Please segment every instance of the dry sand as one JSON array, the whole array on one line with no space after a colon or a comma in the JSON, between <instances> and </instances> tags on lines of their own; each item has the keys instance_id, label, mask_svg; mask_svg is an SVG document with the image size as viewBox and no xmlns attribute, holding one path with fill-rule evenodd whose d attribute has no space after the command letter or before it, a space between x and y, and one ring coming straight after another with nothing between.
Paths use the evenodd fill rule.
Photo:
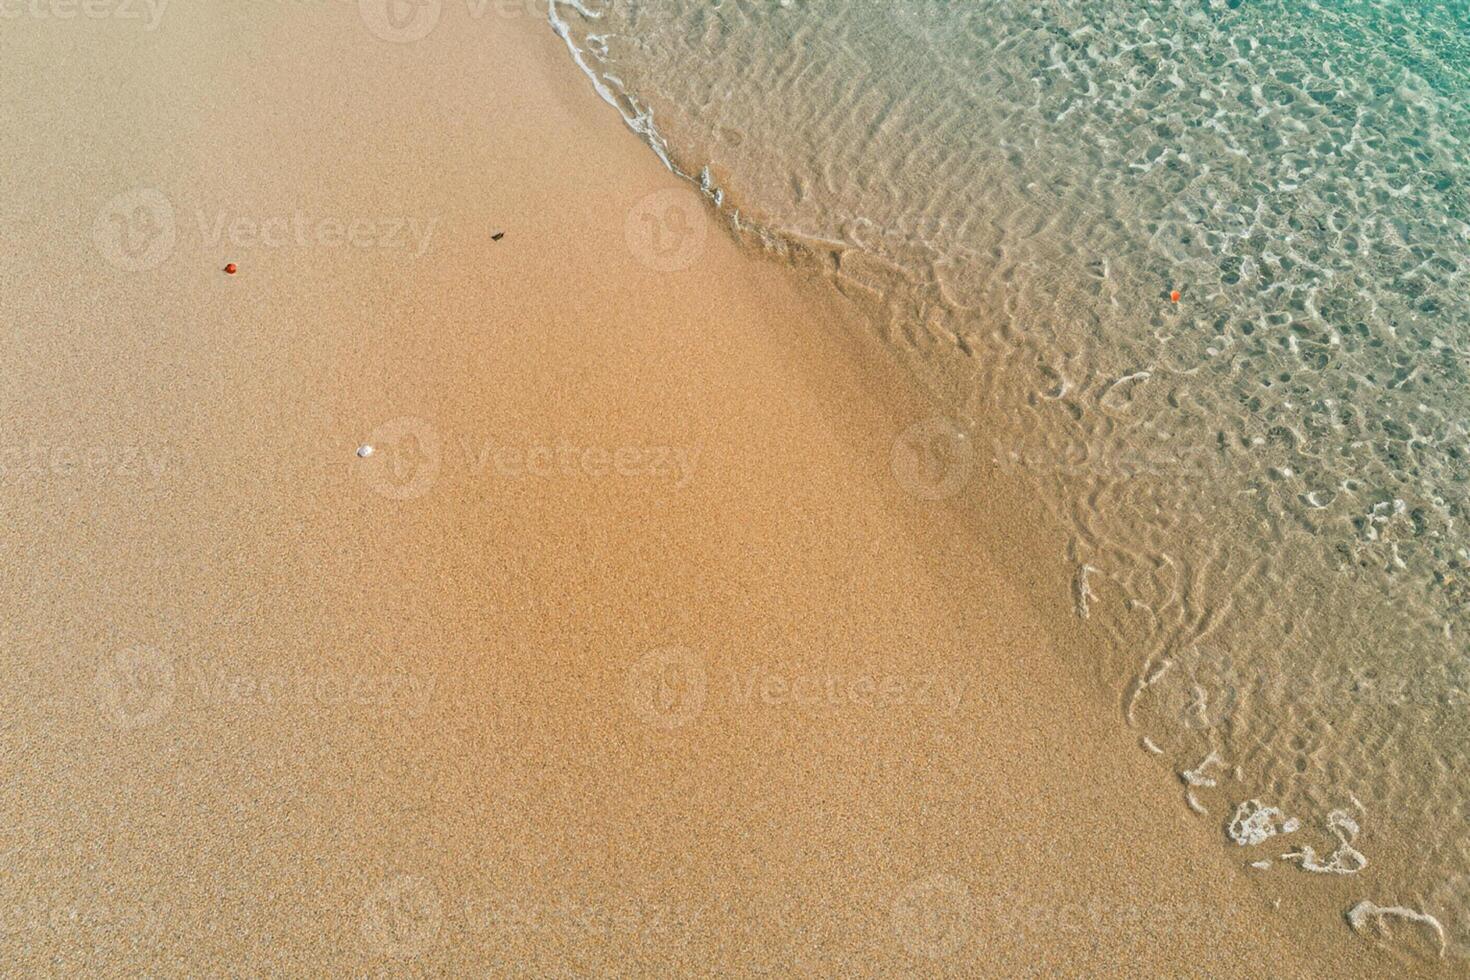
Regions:
<instances>
[{"instance_id":1,"label":"dry sand","mask_svg":"<svg viewBox=\"0 0 1470 980\"><path fill-rule=\"evenodd\" d=\"M1375 974L1392 962L1333 923L1268 909L1272 897L1220 843L1224 812L1190 816L1178 780L1139 749L1085 665L1099 653L1073 613L1062 540L987 460L975 460L952 499L928 500L890 467L897 436L931 410L867 343L848 309L777 264L745 254L591 91L537 11L447 3L426 38L399 44L369 5L326 3L173 3L157 21L23 11L0 32L4 156L3 615L0 733L0 960L18 973L426 973L684 975Z\"/></svg>"}]
</instances>

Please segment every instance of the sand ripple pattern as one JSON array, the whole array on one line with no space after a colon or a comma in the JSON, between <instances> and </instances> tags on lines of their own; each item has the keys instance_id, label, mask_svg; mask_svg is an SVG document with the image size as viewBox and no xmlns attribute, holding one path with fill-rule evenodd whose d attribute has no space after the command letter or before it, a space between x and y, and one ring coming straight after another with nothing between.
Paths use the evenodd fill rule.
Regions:
<instances>
[{"instance_id":1,"label":"sand ripple pattern","mask_svg":"<svg viewBox=\"0 0 1470 980\"><path fill-rule=\"evenodd\" d=\"M1104 673L1129 722L1183 766L1215 751L1234 775L1199 793L1202 807L1221 815L1256 797L1321 828L1334 809L1355 814L1382 894L1442 896L1470 869L1470 662L1463 641L1470 572L1465 490L1470 474L1470 6L1381 2L992 2L804 0L584 2L551 7L595 78L676 169L702 182L744 236L823 271L872 310L874 328L953 410L1039 488L1074 531L1071 560L1094 571L1091 626L1113 632L1118 656ZM1470 909L1427 909L1444 922L1470 922Z\"/></svg>"}]
</instances>

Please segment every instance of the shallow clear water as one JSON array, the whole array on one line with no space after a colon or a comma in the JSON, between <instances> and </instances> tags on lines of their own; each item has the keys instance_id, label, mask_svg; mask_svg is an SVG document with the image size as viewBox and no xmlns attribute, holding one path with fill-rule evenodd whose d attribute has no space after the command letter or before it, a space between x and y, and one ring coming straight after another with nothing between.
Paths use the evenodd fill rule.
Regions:
<instances>
[{"instance_id":1,"label":"shallow clear water","mask_svg":"<svg viewBox=\"0 0 1470 980\"><path fill-rule=\"evenodd\" d=\"M1470 166L1470 3L1041 0L1037 2L556 0L551 11L595 82L676 170L703 181L739 230L769 248L820 268L872 313L876 330L962 421L1038 488L1074 533L1069 557L1096 593L1088 625L1112 634L1117 656L1103 670L1122 718L1184 773L1181 784L1245 862L1272 860L1265 874L1350 876L1359 897L1428 912L1445 928L1448 954L1470 955L1470 661L1463 641L1470 569L1465 487L1470 474ZM1300 827L1254 844L1231 843L1231 819L1253 798Z\"/></svg>"}]
</instances>

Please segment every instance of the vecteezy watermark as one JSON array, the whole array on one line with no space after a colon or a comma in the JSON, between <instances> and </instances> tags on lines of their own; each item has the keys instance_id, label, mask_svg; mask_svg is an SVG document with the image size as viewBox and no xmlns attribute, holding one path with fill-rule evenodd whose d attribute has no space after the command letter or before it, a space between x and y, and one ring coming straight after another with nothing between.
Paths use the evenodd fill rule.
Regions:
<instances>
[{"instance_id":1,"label":"vecteezy watermark","mask_svg":"<svg viewBox=\"0 0 1470 980\"><path fill-rule=\"evenodd\" d=\"M105 656L95 676L94 687L104 720L118 729L135 729L154 724L176 712L214 708L273 710L298 709L316 714L328 709L368 709L405 717L419 717L437 692L437 676L392 665L374 671L340 671L274 667L258 669L241 668L237 659L218 666L189 657L175 658L153 648L133 647Z\"/></svg>"},{"instance_id":2,"label":"vecteezy watermark","mask_svg":"<svg viewBox=\"0 0 1470 980\"><path fill-rule=\"evenodd\" d=\"M1232 722L1238 724L1251 713L1288 699L1300 711L1323 710L1350 704L1359 710L1421 711L1432 716L1445 708L1470 708L1470 697L1455 689L1446 690L1437 677L1425 673L1347 670L1334 675L1314 679L1310 685L1294 682L1289 666L1269 658L1249 658L1213 647L1190 645L1136 680L1137 703L1162 717L1177 720L1185 729L1211 730Z\"/></svg>"},{"instance_id":3,"label":"vecteezy watermark","mask_svg":"<svg viewBox=\"0 0 1470 980\"><path fill-rule=\"evenodd\" d=\"M197 236L197 247L216 253L227 246L232 251L293 248L346 248L404 253L417 260L429 251L439 219L400 215L360 215L314 214L302 209L280 214L247 214L222 210L212 212L196 208L192 227ZM156 269L175 253L186 230L169 198L159 189L144 187L118 194L97 209L91 235L100 255L110 264L125 272L142 272Z\"/></svg>"},{"instance_id":4,"label":"vecteezy watermark","mask_svg":"<svg viewBox=\"0 0 1470 980\"><path fill-rule=\"evenodd\" d=\"M942 11L943 0L889 0L882 9L888 14L885 22L905 34L918 40L928 42L941 23L939 15Z\"/></svg>"},{"instance_id":5,"label":"vecteezy watermark","mask_svg":"<svg viewBox=\"0 0 1470 980\"><path fill-rule=\"evenodd\" d=\"M359 13L368 31L381 40L394 43L412 43L428 37L439 24L446 8L451 5L444 0L358 0ZM546 17L546 0L462 0L470 20L480 20L488 16L504 19L517 19L524 16Z\"/></svg>"},{"instance_id":6,"label":"vecteezy watermark","mask_svg":"<svg viewBox=\"0 0 1470 980\"><path fill-rule=\"evenodd\" d=\"M965 487L974 471L975 457L973 442L966 431L950 418L938 417L908 427L894 440L890 463L894 478L905 491L923 500L935 501L953 497Z\"/></svg>"},{"instance_id":7,"label":"vecteezy watermark","mask_svg":"<svg viewBox=\"0 0 1470 980\"><path fill-rule=\"evenodd\" d=\"M487 881L458 894L421 875L399 874L386 878L365 896L360 911L360 929L368 951L377 956L407 961L424 955L440 942L460 948L502 950L530 941L552 941L570 946L599 944L610 939L652 942L690 931L696 916L670 905L631 894L585 893L514 893Z\"/></svg>"},{"instance_id":8,"label":"vecteezy watermark","mask_svg":"<svg viewBox=\"0 0 1470 980\"><path fill-rule=\"evenodd\" d=\"M217 249L227 243L235 250L325 247L406 252L416 259L422 257L430 247L439 218L420 219L412 216L393 216L349 217L337 215L314 215L298 209L289 214L255 216L218 211L211 215L201 210L195 213L200 238L210 249Z\"/></svg>"},{"instance_id":9,"label":"vecteezy watermark","mask_svg":"<svg viewBox=\"0 0 1470 980\"><path fill-rule=\"evenodd\" d=\"M901 672L778 666L758 666L728 673L728 684L714 683L725 675L712 676L699 653L685 648L663 648L644 654L627 672L629 699L636 715L646 723L667 730L681 728L696 720L713 701L736 711L761 710L790 710L807 712L916 710L941 715L954 715L967 693L975 688L974 677L934 672Z\"/></svg>"},{"instance_id":10,"label":"vecteezy watermark","mask_svg":"<svg viewBox=\"0 0 1470 980\"><path fill-rule=\"evenodd\" d=\"M25 940L36 946L53 944L65 948L100 948L106 943L124 935L135 940L159 940L165 935L174 911L160 904L131 901L126 897L100 897L94 896L54 898L28 893L11 897L0 891L0 940L9 937Z\"/></svg>"},{"instance_id":11,"label":"vecteezy watermark","mask_svg":"<svg viewBox=\"0 0 1470 980\"><path fill-rule=\"evenodd\" d=\"M657 191L644 196L628 211L625 222L625 240L632 255L645 266L657 272L675 272L687 269L698 261L705 249L709 223L705 204L698 193L691 188L674 187Z\"/></svg>"},{"instance_id":12,"label":"vecteezy watermark","mask_svg":"<svg viewBox=\"0 0 1470 980\"><path fill-rule=\"evenodd\" d=\"M883 710L905 708L931 710L953 715L958 709L973 678L931 672L907 673L840 670L785 670L756 667L743 674L731 673L732 702L737 706L808 709L868 709Z\"/></svg>"},{"instance_id":13,"label":"vecteezy watermark","mask_svg":"<svg viewBox=\"0 0 1470 980\"><path fill-rule=\"evenodd\" d=\"M334 671L272 668L261 670L243 670L233 664L223 667L207 665L189 658L181 666L179 682L181 700L186 696L204 706L228 705L267 708L297 707L314 711L331 707L377 709L405 716L419 716L437 691L437 677L431 674L395 668L371 671Z\"/></svg>"},{"instance_id":14,"label":"vecteezy watermark","mask_svg":"<svg viewBox=\"0 0 1470 980\"><path fill-rule=\"evenodd\" d=\"M24 445L0 445L0 483L63 479L113 479L160 484L169 472L177 469L179 464L169 447L98 444L83 446L64 444L44 444L34 440Z\"/></svg>"},{"instance_id":15,"label":"vecteezy watermark","mask_svg":"<svg viewBox=\"0 0 1470 980\"><path fill-rule=\"evenodd\" d=\"M107 201L96 213L92 230L94 243L105 260L123 271L134 272L148 271L159 266L173 253L177 240L177 226L174 209L168 198L158 189L144 187L121 193Z\"/></svg>"},{"instance_id":16,"label":"vecteezy watermark","mask_svg":"<svg viewBox=\"0 0 1470 980\"><path fill-rule=\"evenodd\" d=\"M410 43L427 37L437 25L442 14L443 0L358 0L359 12L364 24L373 35L384 41L400 43Z\"/></svg>"},{"instance_id":17,"label":"vecteezy watermark","mask_svg":"<svg viewBox=\"0 0 1470 980\"><path fill-rule=\"evenodd\" d=\"M439 935L444 920L442 900L437 886L426 878L404 874L387 879L365 898L361 910L361 931L369 947L381 955L397 959L413 958L427 951Z\"/></svg>"},{"instance_id":18,"label":"vecteezy watermark","mask_svg":"<svg viewBox=\"0 0 1470 980\"><path fill-rule=\"evenodd\" d=\"M554 442L461 435L445 443L437 427L419 416L401 416L376 427L357 448L354 463L359 479L373 491L394 500L412 500L428 494L443 469L453 466L475 480L527 481L561 479L594 479L645 480L663 483L678 491L692 481L700 456L700 448L660 445L587 446L563 439Z\"/></svg>"},{"instance_id":19,"label":"vecteezy watermark","mask_svg":"<svg viewBox=\"0 0 1470 980\"><path fill-rule=\"evenodd\" d=\"M390 499L404 501L420 498L431 489L437 477L441 461L440 444L437 429L424 419L414 416L399 416L375 428L357 452L357 473L360 480L373 491Z\"/></svg>"},{"instance_id":20,"label":"vecteezy watermark","mask_svg":"<svg viewBox=\"0 0 1470 980\"><path fill-rule=\"evenodd\" d=\"M650 940L672 935L685 926L670 906L633 896L564 894L547 897L518 895L498 890L467 896L458 908L469 940L477 945L494 947L500 942L522 940L535 936L558 939L563 942L601 942L613 937Z\"/></svg>"},{"instance_id":21,"label":"vecteezy watermark","mask_svg":"<svg viewBox=\"0 0 1470 980\"><path fill-rule=\"evenodd\" d=\"M973 891L962 878L937 872L908 883L897 892L891 907L892 932L907 953L924 960L962 962L970 953L971 944L982 938L996 938L1014 946L1052 942L1062 936L1119 936L1140 945L1165 941L1185 934L1202 941L1224 938L1228 930L1254 926L1232 921L1242 913L1236 908L1171 903L1121 902L1081 896L1054 901L1023 894L1009 894L995 890Z\"/></svg>"},{"instance_id":22,"label":"vecteezy watermark","mask_svg":"<svg viewBox=\"0 0 1470 980\"><path fill-rule=\"evenodd\" d=\"M141 728L157 722L172 706L176 693L176 682L173 663L158 650L144 647L131 647L117 651L104 659L94 676L94 690L103 716L111 725L124 730Z\"/></svg>"},{"instance_id":23,"label":"vecteezy watermark","mask_svg":"<svg viewBox=\"0 0 1470 980\"><path fill-rule=\"evenodd\" d=\"M891 908L892 928L899 941L910 954L923 959L939 959L952 955L969 940L973 910L968 884L955 877L941 872L910 882L895 898Z\"/></svg>"},{"instance_id":24,"label":"vecteezy watermark","mask_svg":"<svg viewBox=\"0 0 1470 980\"><path fill-rule=\"evenodd\" d=\"M157 29L170 0L0 0L0 20L15 20L24 19L66 22L78 19L131 21L139 23L144 31L151 32Z\"/></svg>"},{"instance_id":25,"label":"vecteezy watermark","mask_svg":"<svg viewBox=\"0 0 1470 980\"><path fill-rule=\"evenodd\" d=\"M630 703L636 715L649 725L670 731L683 727L695 719L703 710L708 691L708 677L701 654L685 648L663 648L646 653L628 672L627 684Z\"/></svg>"},{"instance_id":26,"label":"vecteezy watermark","mask_svg":"<svg viewBox=\"0 0 1470 980\"><path fill-rule=\"evenodd\" d=\"M600 478L614 476L625 479L667 479L677 489L682 489L693 477L700 453L698 449L674 446L634 445L614 447L579 445L563 439L555 443L515 443L485 439L476 444L461 439L461 446L471 471L477 474L489 472L502 479L573 477Z\"/></svg>"}]
</instances>

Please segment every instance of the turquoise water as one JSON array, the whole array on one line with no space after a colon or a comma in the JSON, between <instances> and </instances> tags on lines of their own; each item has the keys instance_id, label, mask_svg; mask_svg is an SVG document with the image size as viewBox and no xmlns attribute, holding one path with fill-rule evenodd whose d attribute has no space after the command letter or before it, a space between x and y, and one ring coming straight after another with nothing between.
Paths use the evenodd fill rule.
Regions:
<instances>
[{"instance_id":1,"label":"turquoise water","mask_svg":"<svg viewBox=\"0 0 1470 980\"><path fill-rule=\"evenodd\" d=\"M1431 916L1437 924L1399 922L1429 954L1470 955L1470 661L1464 644L1470 556L1466 519L1470 411L1470 4L1218 2L662 1L552 2L552 17L599 88L674 169L701 182L743 236L822 271L870 312L875 331L994 456L1033 484L1074 534L1067 558L1097 597L1085 608L1117 653L1098 673L1142 745L1181 772L1181 802L1220 826L1221 843L1263 875L1350 879L1354 897Z\"/></svg>"}]
</instances>

